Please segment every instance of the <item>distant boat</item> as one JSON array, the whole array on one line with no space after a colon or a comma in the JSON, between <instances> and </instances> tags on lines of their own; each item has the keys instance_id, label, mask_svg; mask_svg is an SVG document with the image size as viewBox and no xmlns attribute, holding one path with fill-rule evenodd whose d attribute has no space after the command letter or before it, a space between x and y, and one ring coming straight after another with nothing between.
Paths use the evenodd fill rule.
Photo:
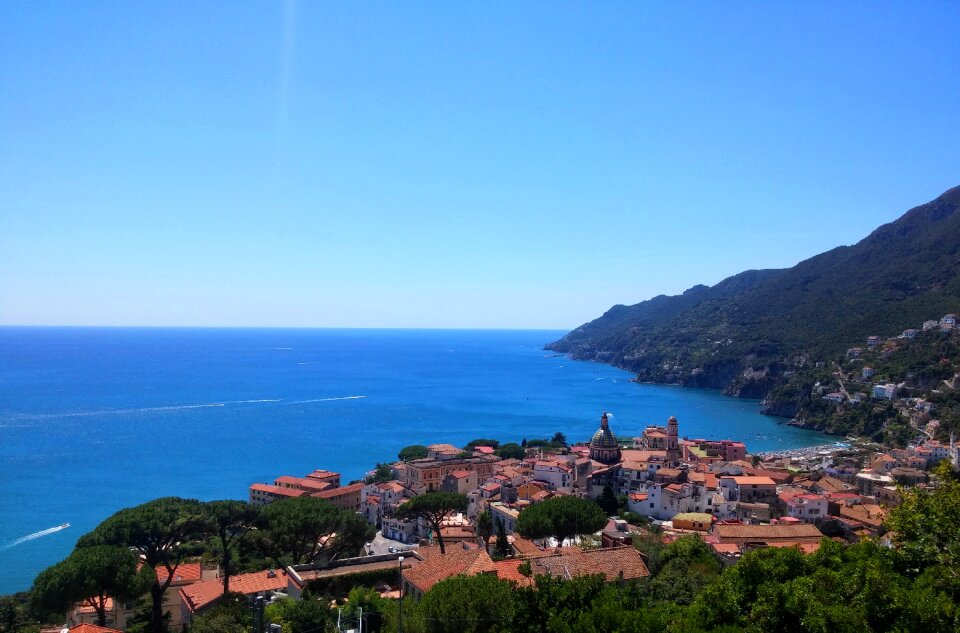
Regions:
<instances>
[{"instance_id":1,"label":"distant boat","mask_svg":"<svg viewBox=\"0 0 960 633\"><path fill-rule=\"evenodd\" d=\"M58 526L58 529L65 529L70 527L71 525L69 522L67 523L65 523Z\"/></svg>"}]
</instances>

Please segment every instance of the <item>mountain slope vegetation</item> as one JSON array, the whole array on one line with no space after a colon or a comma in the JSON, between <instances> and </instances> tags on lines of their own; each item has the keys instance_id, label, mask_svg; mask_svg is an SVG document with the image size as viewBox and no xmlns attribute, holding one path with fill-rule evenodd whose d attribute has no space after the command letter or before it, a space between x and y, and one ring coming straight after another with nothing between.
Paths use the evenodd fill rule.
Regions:
<instances>
[{"instance_id":1,"label":"mountain slope vegetation","mask_svg":"<svg viewBox=\"0 0 960 633\"><path fill-rule=\"evenodd\" d=\"M638 380L723 389L731 395L762 397L798 367L830 357L874 335L888 336L951 312L960 312L960 187L955 187L929 203L913 208L895 221L880 227L857 244L835 248L786 269L745 271L710 287L696 286L678 296L661 296L630 306L616 305L599 318L576 329L546 348L577 358L605 362L636 372Z\"/></svg>"}]
</instances>

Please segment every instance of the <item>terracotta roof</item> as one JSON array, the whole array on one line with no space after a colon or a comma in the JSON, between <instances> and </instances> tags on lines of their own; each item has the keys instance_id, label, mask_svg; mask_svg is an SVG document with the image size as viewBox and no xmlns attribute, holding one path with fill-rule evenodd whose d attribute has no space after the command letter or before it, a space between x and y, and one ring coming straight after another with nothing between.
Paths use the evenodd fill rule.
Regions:
<instances>
[{"instance_id":1,"label":"terracotta roof","mask_svg":"<svg viewBox=\"0 0 960 633\"><path fill-rule=\"evenodd\" d=\"M883 523L886 517L886 511L881 507L877 505L860 504L840 507L840 516L854 520L874 528L880 527Z\"/></svg>"},{"instance_id":2,"label":"terracotta roof","mask_svg":"<svg viewBox=\"0 0 960 633\"><path fill-rule=\"evenodd\" d=\"M364 487L364 483L355 483L347 486L336 488L312 494L311 496L323 499L330 498L352 493L359 492Z\"/></svg>"},{"instance_id":3,"label":"terracotta roof","mask_svg":"<svg viewBox=\"0 0 960 633\"><path fill-rule=\"evenodd\" d=\"M172 584L189 584L201 580L202 576L202 568L200 563L181 563L174 571ZM155 570L158 582L162 584L166 581L168 574L165 566L157 566Z\"/></svg>"},{"instance_id":4,"label":"terracotta roof","mask_svg":"<svg viewBox=\"0 0 960 633\"><path fill-rule=\"evenodd\" d=\"M520 573L518 567L526 561L520 559L509 559L505 560L494 562L496 574L499 579L510 581L521 587L530 586L533 584L533 579Z\"/></svg>"},{"instance_id":5,"label":"terracotta roof","mask_svg":"<svg viewBox=\"0 0 960 633\"><path fill-rule=\"evenodd\" d=\"M258 572L230 576L230 591L250 595L287 588L287 573L283 570L266 570ZM191 612L195 612L214 602L222 596L223 585L220 579L199 582L183 587L179 592L184 603Z\"/></svg>"},{"instance_id":6,"label":"terracotta roof","mask_svg":"<svg viewBox=\"0 0 960 633\"><path fill-rule=\"evenodd\" d=\"M626 462L630 461L635 462L664 461L666 458L666 450L621 449L621 457L622 461Z\"/></svg>"},{"instance_id":7,"label":"terracotta roof","mask_svg":"<svg viewBox=\"0 0 960 633\"><path fill-rule=\"evenodd\" d=\"M690 482L699 484L708 489L713 489L717 488L718 482L718 478L714 473L700 472L692 472L688 474L688 479Z\"/></svg>"},{"instance_id":8,"label":"terracotta roof","mask_svg":"<svg viewBox=\"0 0 960 633\"><path fill-rule=\"evenodd\" d=\"M325 490L334 486L333 482L327 481L322 481L315 478L307 477L302 478L285 475L275 479L274 484L283 487L291 487L308 491L315 492Z\"/></svg>"},{"instance_id":9,"label":"terracotta roof","mask_svg":"<svg viewBox=\"0 0 960 633\"><path fill-rule=\"evenodd\" d=\"M280 496L295 497L299 497L308 493L306 491L269 484L255 483L250 486L251 491L257 491L269 493Z\"/></svg>"},{"instance_id":10,"label":"terracotta roof","mask_svg":"<svg viewBox=\"0 0 960 633\"><path fill-rule=\"evenodd\" d=\"M458 479L463 478L469 477L471 474L471 472L464 470L456 470L458 471L453 471L447 475Z\"/></svg>"},{"instance_id":11,"label":"terracotta roof","mask_svg":"<svg viewBox=\"0 0 960 633\"><path fill-rule=\"evenodd\" d=\"M494 573L495 569L493 562L484 549L467 550L456 548L449 548L448 552L443 555L430 556L421 564L409 570L405 570L402 577L421 591L425 592L438 582L447 578L458 575L476 575L482 573Z\"/></svg>"},{"instance_id":12,"label":"terracotta roof","mask_svg":"<svg viewBox=\"0 0 960 633\"><path fill-rule=\"evenodd\" d=\"M820 542L808 543L810 542L784 541L780 541L778 542L772 542L767 545L771 547L798 547L803 554L808 554L816 552L820 546Z\"/></svg>"},{"instance_id":13,"label":"terracotta roof","mask_svg":"<svg viewBox=\"0 0 960 633\"><path fill-rule=\"evenodd\" d=\"M103 627L91 624L87 624L79 624L69 628L70 633L123 633L116 629Z\"/></svg>"},{"instance_id":14,"label":"terracotta roof","mask_svg":"<svg viewBox=\"0 0 960 633\"><path fill-rule=\"evenodd\" d=\"M776 540L820 539L823 535L816 526L808 523L789 525L780 524L776 525L718 524L713 529L720 540L751 540L767 542Z\"/></svg>"},{"instance_id":15,"label":"terracotta roof","mask_svg":"<svg viewBox=\"0 0 960 633\"><path fill-rule=\"evenodd\" d=\"M552 556L531 559L533 575L549 575L567 578L590 575L603 574L609 583L620 578L629 580L651 575L638 551L633 547L600 548L599 549L585 552L575 548L567 548L560 553Z\"/></svg>"},{"instance_id":16,"label":"terracotta roof","mask_svg":"<svg viewBox=\"0 0 960 633\"><path fill-rule=\"evenodd\" d=\"M810 485L815 486L826 492L841 492L850 488L849 486L845 485L843 481L829 476L825 476Z\"/></svg>"},{"instance_id":17,"label":"terracotta roof","mask_svg":"<svg viewBox=\"0 0 960 633\"><path fill-rule=\"evenodd\" d=\"M553 554L552 550L547 550L538 546L532 541L521 537L517 535L513 535L512 545L518 556L525 558L531 558L535 557L548 556Z\"/></svg>"},{"instance_id":18,"label":"terracotta roof","mask_svg":"<svg viewBox=\"0 0 960 633\"><path fill-rule=\"evenodd\" d=\"M775 481L769 477L755 476L725 476L720 479L732 479L736 485L776 485Z\"/></svg>"}]
</instances>

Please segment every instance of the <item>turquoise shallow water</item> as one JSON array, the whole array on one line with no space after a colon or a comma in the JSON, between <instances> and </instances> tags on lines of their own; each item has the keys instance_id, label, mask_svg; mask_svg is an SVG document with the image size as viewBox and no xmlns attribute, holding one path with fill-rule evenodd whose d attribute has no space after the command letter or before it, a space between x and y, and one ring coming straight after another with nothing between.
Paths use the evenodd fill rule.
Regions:
<instances>
[{"instance_id":1,"label":"turquoise shallow water","mask_svg":"<svg viewBox=\"0 0 960 633\"><path fill-rule=\"evenodd\" d=\"M389 461L406 444L440 442L462 444L478 436L518 442L563 431L571 441L589 439L604 408L612 412L611 427L620 436L634 436L645 426L677 415L683 436L742 439L754 451L824 444L826 436L777 424L774 419L759 415L756 402L727 398L709 391L634 384L630 374L605 365L573 361L541 350L563 333L551 331L202 329L109 328L0 328L0 545L0 594L28 588L37 572L67 555L78 537L119 508L170 494L204 499L246 498L248 484L323 468L341 472L345 481L360 477L378 461ZM70 529L49 530L69 521Z\"/></svg>"}]
</instances>

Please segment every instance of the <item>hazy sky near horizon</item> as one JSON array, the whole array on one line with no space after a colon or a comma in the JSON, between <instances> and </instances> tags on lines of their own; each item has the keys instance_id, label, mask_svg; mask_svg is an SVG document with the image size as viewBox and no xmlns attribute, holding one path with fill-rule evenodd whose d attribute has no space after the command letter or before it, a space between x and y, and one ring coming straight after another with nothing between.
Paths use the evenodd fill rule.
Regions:
<instances>
[{"instance_id":1,"label":"hazy sky near horizon","mask_svg":"<svg viewBox=\"0 0 960 633\"><path fill-rule=\"evenodd\" d=\"M0 324L573 328L610 307L721 280L744 269L785 267L837 245L854 243L882 224L960 183L960 3L569 3L35 2L0 4Z\"/></svg>"}]
</instances>

